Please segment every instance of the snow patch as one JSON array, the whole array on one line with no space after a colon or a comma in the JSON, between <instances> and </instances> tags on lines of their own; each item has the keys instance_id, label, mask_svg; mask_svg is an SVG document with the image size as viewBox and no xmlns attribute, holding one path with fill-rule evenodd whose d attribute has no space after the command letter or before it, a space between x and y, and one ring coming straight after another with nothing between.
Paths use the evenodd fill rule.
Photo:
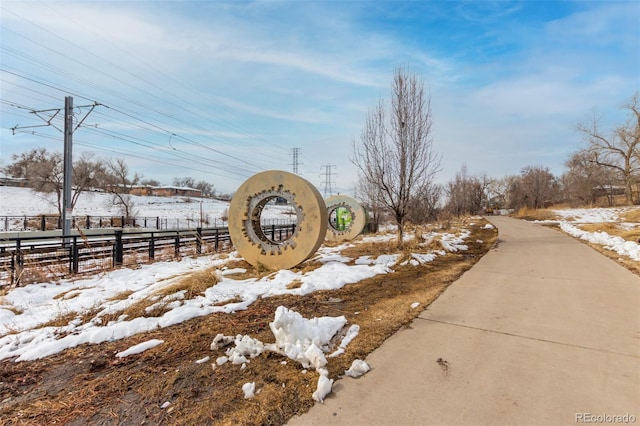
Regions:
<instances>
[{"instance_id":1,"label":"snow patch","mask_svg":"<svg viewBox=\"0 0 640 426\"><path fill-rule=\"evenodd\" d=\"M116 356L118 358L123 358L132 355L138 354L155 347L163 343L163 340L156 339L152 339L145 342L140 343L131 347L124 351L117 353Z\"/></svg>"}]
</instances>

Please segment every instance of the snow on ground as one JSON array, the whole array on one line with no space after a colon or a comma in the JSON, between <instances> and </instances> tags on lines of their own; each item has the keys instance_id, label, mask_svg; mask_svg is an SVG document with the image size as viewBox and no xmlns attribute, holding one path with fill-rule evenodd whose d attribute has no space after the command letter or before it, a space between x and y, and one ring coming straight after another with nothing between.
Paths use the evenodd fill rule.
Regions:
<instances>
[{"instance_id":1,"label":"snow on ground","mask_svg":"<svg viewBox=\"0 0 640 426\"><path fill-rule=\"evenodd\" d=\"M18 361L39 359L82 344L93 344L120 339L216 312L232 313L246 309L258 298L284 294L303 295L322 290L337 289L373 276L390 272L400 255L384 255L376 258L364 257L354 264L346 264L353 260L338 253L343 246L320 249L314 259L323 265L310 272L278 271L262 278L234 279L233 274L244 270L226 268L224 263L238 258L236 251L227 256L216 255L143 265L136 269L119 269L84 279L33 284L8 290L0 299L0 359L14 358ZM359 331L358 324L347 324L344 317L303 318L295 312L280 306L270 326L277 343L266 345L248 336L222 336L212 343L212 348L233 342L235 346L227 350L226 357L218 358L215 365L227 363L244 364L264 350L270 350L283 355L319 373L318 385L312 397L321 403L333 384L325 367L327 357L340 356ZM177 282L188 273L216 267L219 281L202 295L186 301L183 291L160 297L161 290ZM142 299L149 299L170 310L159 317L128 318L120 313ZM469 230L463 230L458 234L442 234L441 245L451 251L467 250L463 240L469 236ZM155 339L118 353L118 357L131 356L163 342ZM447 253L444 249L413 256L412 264L425 263ZM63 316L73 317L65 326L46 326L50 321ZM333 348L330 343L338 333L344 334L340 344ZM249 399L257 391L247 384L246 395ZM364 367L360 365L349 374L361 374ZM300 283L296 288L288 288L292 282ZM84 320L83 314L96 311ZM388 237L381 235L380 241Z\"/></svg>"},{"instance_id":2,"label":"snow on ground","mask_svg":"<svg viewBox=\"0 0 640 426\"><path fill-rule=\"evenodd\" d=\"M310 272L279 271L265 277L240 280L233 279L233 273L240 271L226 268L225 263L238 257L235 252L228 257L217 255L144 265L137 269L120 269L87 278L29 285L9 290L0 299L0 359L14 358L18 361L38 359L84 343L92 344L124 338L215 312L231 313L248 308L257 298L285 294L302 295L321 290L337 289L375 275L388 273L399 260L400 255L363 256L353 262L340 253L346 245L335 247L322 247L314 257L322 266ZM359 331L357 324L346 324L344 317L305 318L281 306L270 326L276 340L275 344L265 344L247 336L216 336L211 348L230 346L225 356L216 360L214 366L229 362L243 365L265 350L273 351L319 372L319 379L313 398L321 403L332 385L325 368L327 357L340 356ZM616 222L625 209L574 209L555 211L563 218L558 222L564 231L579 238L590 239L635 260L640 260L640 249L637 243L621 240L605 233L591 233L579 230L573 223ZM137 197L138 215L186 218L200 216L200 200L207 214L220 217L229 204L209 199L192 199L188 202L182 197ZM51 213L57 210L27 189L0 187L0 216ZM186 300L181 292L162 297L158 296L161 290L175 283L188 273L215 267L219 270L219 282L194 299ZM449 252L463 251L468 248L464 243L470 234L467 229L457 234L444 233L422 236L429 240L439 238L442 250L413 254L407 263L414 265L429 262ZM107 194L83 194L74 211L77 215L106 215L113 214ZM170 309L160 317L138 318L112 317L138 301L154 297L158 304ZM130 356L163 343L159 340L149 340L119 353L119 357ZM362 242L393 240L396 236L393 232L360 238ZM65 327L42 326L64 315L75 316ZM346 374L357 376L369 370L366 363L357 362ZM253 382L242 387L248 399L258 392ZM330 342L338 332L344 335L338 347L331 347ZM94 310L95 314L83 323L81 315ZM281 211L273 209L273 217L282 217ZM301 284L296 288L286 288L294 281ZM209 362L208 356L193 362ZM406 239L416 238L405 234Z\"/></svg>"},{"instance_id":3,"label":"snow on ground","mask_svg":"<svg viewBox=\"0 0 640 426\"><path fill-rule=\"evenodd\" d=\"M588 208L566 209L552 210L555 214L561 217L563 221L575 223L591 223L614 222L618 222L622 213L633 208L628 207L614 207L610 208Z\"/></svg>"},{"instance_id":4,"label":"snow on ground","mask_svg":"<svg viewBox=\"0 0 640 426\"><path fill-rule=\"evenodd\" d=\"M603 247L633 260L640 261L640 245L638 242L626 240L621 237L609 234L605 232L590 232L580 229L577 225L583 224L604 223L617 223L622 229L631 229L640 225L636 223L628 223L622 222L622 214L638 207L617 207L612 208L571 209L554 210L552 211L562 219L558 221L542 221L557 223L564 232L575 237Z\"/></svg>"},{"instance_id":5,"label":"snow on ground","mask_svg":"<svg viewBox=\"0 0 640 426\"><path fill-rule=\"evenodd\" d=\"M591 243L600 245L604 248L615 252L622 256L630 257L633 260L640 261L640 245L636 242L626 240L618 236L613 236L605 232L590 232L582 230L574 225L561 220L560 224L560 228L565 232L573 236Z\"/></svg>"},{"instance_id":6,"label":"snow on ground","mask_svg":"<svg viewBox=\"0 0 640 426\"><path fill-rule=\"evenodd\" d=\"M222 225L222 218L229 206L228 202L207 198L179 196L168 197L150 196L139 196L131 195L134 206L134 216L167 219L171 224L177 220L186 225L187 221L199 221L202 207L203 218L209 223ZM19 216L58 215L55 195L35 192L28 188L23 188L0 186L0 218L7 216ZM113 203L111 195L99 192L85 192L80 195L73 211L73 216L120 216L121 212ZM261 215L265 221L276 220L294 220L295 216L285 214L291 209L286 206L276 206L268 205ZM2 221L0 221L0 230L4 230Z\"/></svg>"}]
</instances>

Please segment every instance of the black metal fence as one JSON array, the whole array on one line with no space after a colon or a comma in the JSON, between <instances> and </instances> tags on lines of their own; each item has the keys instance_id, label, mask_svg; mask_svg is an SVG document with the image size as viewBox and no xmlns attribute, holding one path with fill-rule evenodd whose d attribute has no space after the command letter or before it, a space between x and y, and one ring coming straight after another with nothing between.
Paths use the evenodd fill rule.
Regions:
<instances>
[{"instance_id":1,"label":"black metal fence","mask_svg":"<svg viewBox=\"0 0 640 426\"><path fill-rule=\"evenodd\" d=\"M187 256L197 256L203 254L230 250L232 246L227 227L215 227L178 230L165 230L153 231L117 229L99 233L84 234L78 231L71 236L37 236L4 238L0 240L0 286L25 284L60 279L76 274L95 273L122 266L130 266L162 260L172 260ZM263 232L273 241L282 241L290 237L295 230L295 224L273 225L263 226Z\"/></svg>"},{"instance_id":2,"label":"black metal fence","mask_svg":"<svg viewBox=\"0 0 640 426\"><path fill-rule=\"evenodd\" d=\"M72 216L72 228L77 229L87 229L110 228L126 227L152 229L172 229L206 227L221 227L226 226L226 222L220 219L208 220L189 218L137 217L113 216L95 216L88 215L84 216ZM24 215L22 216L0 216L0 231L43 231L61 229L61 220L59 215L48 215L28 216Z\"/></svg>"},{"instance_id":3,"label":"black metal fence","mask_svg":"<svg viewBox=\"0 0 640 426\"><path fill-rule=\"evenodd\" d=\"M127 228L155 229L159 230L189 228L193 229L198 227L205 228L225 227L228 223L220 218L211 220L196 218L172 218L140 216L136 217L114 216L87 216L73 216L71 228L76 229ZM62 229L60 215L46 215L24 216L0 216L0 231L11 231L15 232L26 231L44 231ZM272 219L262 221L267 225L283 225L291 223L291 219Z\"/></svg>"}]
</instances>

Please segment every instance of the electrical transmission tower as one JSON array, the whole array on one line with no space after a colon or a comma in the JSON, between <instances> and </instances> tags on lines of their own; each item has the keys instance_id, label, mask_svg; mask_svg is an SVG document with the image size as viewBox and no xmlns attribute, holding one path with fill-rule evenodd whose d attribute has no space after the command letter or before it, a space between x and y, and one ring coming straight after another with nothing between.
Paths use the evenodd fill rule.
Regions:
<instances>
[{"instance_id":1,"label":"electrical transmission tower","mask_svg":"<svg viewBox=\"0 0 640 426\"><path fill-rule=\"evenodd\" d=\"M298 174L298 166L303 163L300 163L299 160L300 153L300 148L292 148L293 163L293 172L294 174Z\"/></svg>"},{"instance_id":2,"label":"electrical transmission tower","mask_svg":"<svg viewBox=\"0 0 640 426\"><path fill-rule=\"evenodd\" d=\"M53 119L64 109L60 108L41 110L35 110L29 111L47 123L42 125L28 126L20 127L16 126L11 129L14 136L16 131L28 128L52 126L63 133L64 137L63 178L63 208L61 213L63 230L62 234L65 242L68 242L68 237L70 234L72 214L71 196L72 182L72 140L73 134L81 125L88 116L99 103L95 102L91 105L86 105L75 107L76 108L91 108L78 123L75 127L73 122L74 118L73 113L74 108L73 104L73 97L66 95L64 110L64 129L62 130L52 124ZM45 118L40 114L47 114L51 117Z\"/></svg>"},{"instance_id":3,"label":"electrical transmission tower","mask_svg":"<svg viewBox=\"0 0 640 426\"><path fill-rule=\"evenodd\" d=\"M326 198L331 195L333 191L332 188L332 181L331 176L335 176L337 174L332 172L332 169L336 167L335 165L324 165L320 167L322 167L323 171L322 175L324 176L324 197Z\"/></svg>"}]
</instances>

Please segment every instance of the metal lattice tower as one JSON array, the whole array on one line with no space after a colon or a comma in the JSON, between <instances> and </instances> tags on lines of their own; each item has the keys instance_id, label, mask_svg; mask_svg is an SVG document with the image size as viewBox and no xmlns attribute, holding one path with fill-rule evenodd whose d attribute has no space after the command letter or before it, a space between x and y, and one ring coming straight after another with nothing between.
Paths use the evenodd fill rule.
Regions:
<instances>
[{"instance_id":1,"label":"metal lattice tower","mask_svg":"<svg viewBox=\"0 0 640 426\"><path fill-rule=\"evenodd\" d=\"M324 180L324 197L326 198L331 195L333 191L332 188L332 183L331 176L336 175L337 174L332 172L332 169L336 167L337 166L333 165L328 164L330 165L325 165L321 166L323 170Z\"/></svg>"},{"instance_id":2,"label":"metal lattice tower","mask_svg":"<svg viewBox=\"0 0 640 426\"><path fill-rule=\"evenodd\" d=\"M293 164L292 162L293 168L293 172L294 174L298 174L298 166L303 163L300 163L299 160L300 153L300 148L292 148Z\"/></svg>"}]
</instances>

